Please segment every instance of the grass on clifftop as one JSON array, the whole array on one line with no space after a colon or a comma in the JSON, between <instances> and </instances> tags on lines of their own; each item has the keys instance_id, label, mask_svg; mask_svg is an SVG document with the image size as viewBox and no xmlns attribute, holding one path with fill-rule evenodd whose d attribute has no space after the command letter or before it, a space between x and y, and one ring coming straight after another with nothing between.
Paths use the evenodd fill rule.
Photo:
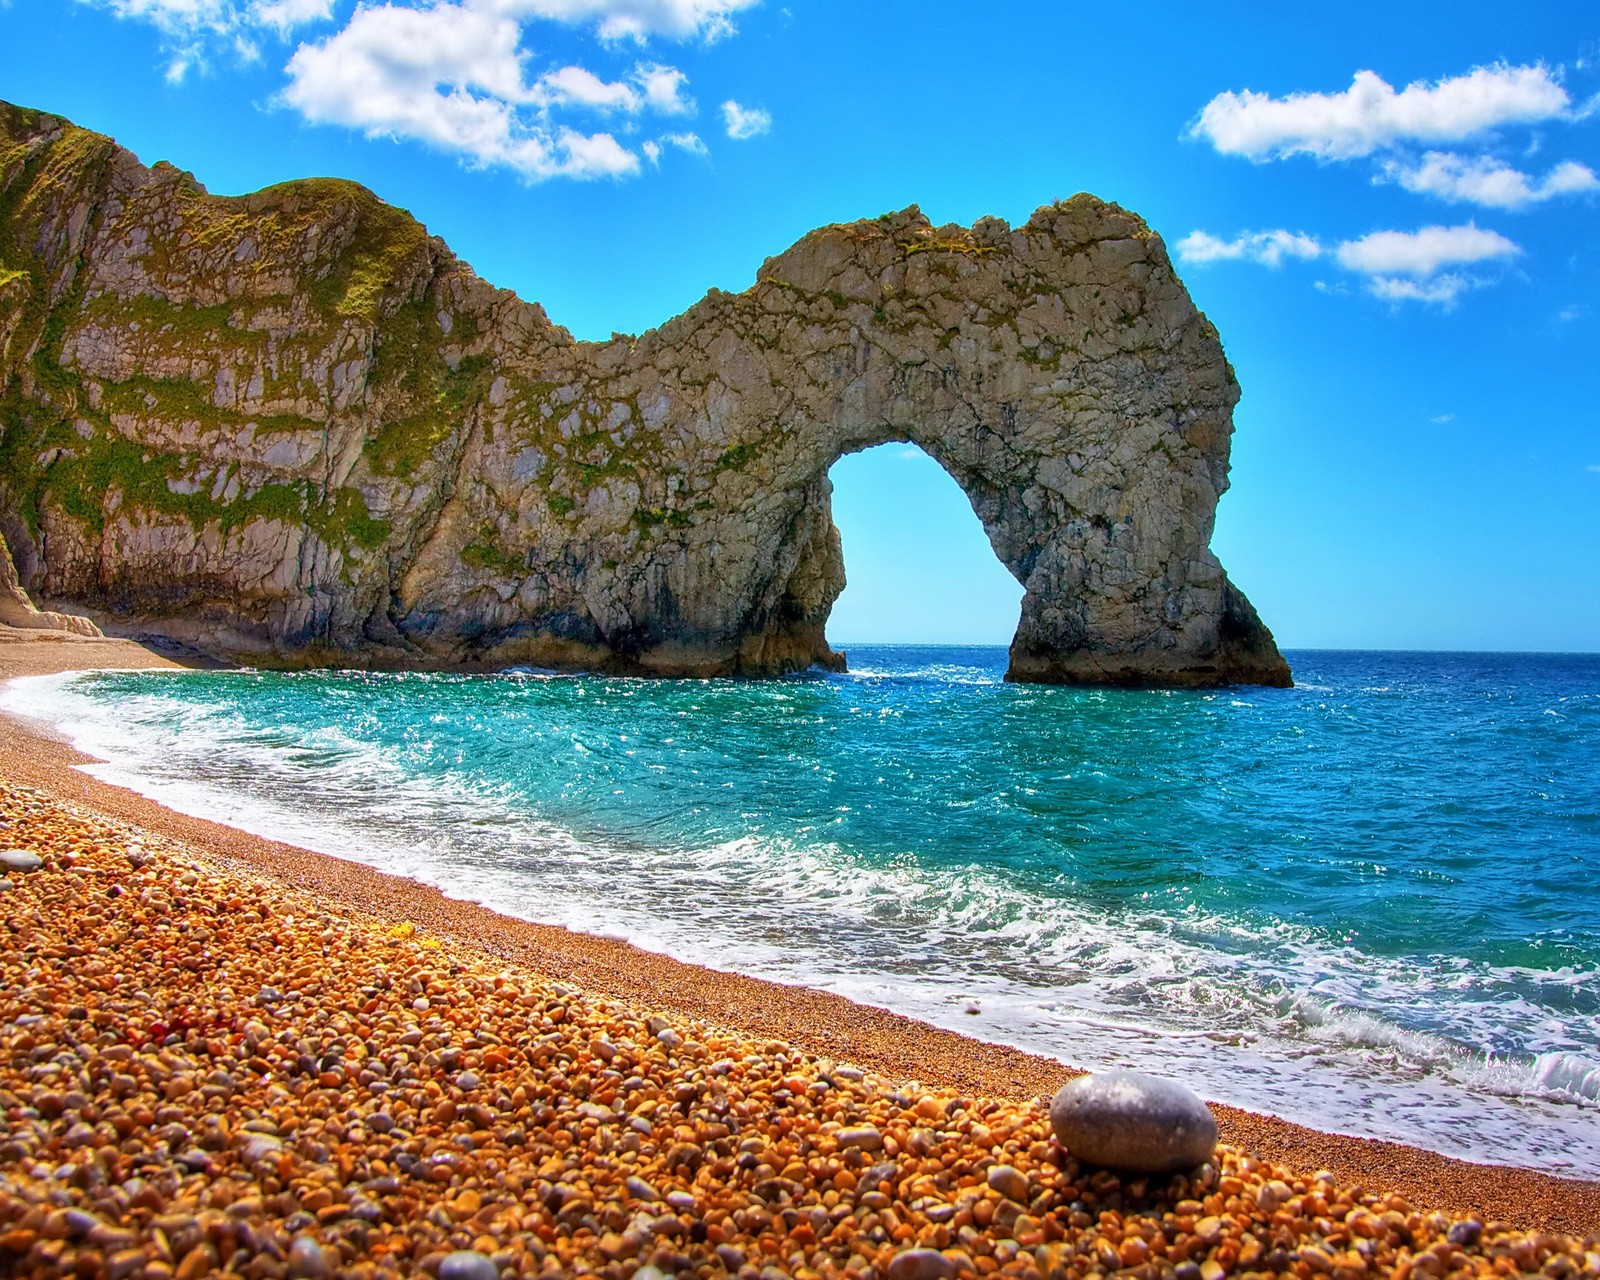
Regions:
<instances>
[{"instance_id":1,"label":"grass on clifftop","mask_svg":"<svg viewBox=\"0 0 1600 1280\"><path fill-rule=\"evenodd\" d=\"M253 518L279 519L307 527L334 545L372 550L392 532L353 488L329 492L295 474L261 482L228 500L217 499L210 445L242 433L324 431L326 423L286 413L266 414L217 407L211 373L193 379L140 375L120 381L91 378L63 362L68 335L87 321L136 351L142 367L178 368L200 359L272 402L325 403L328 390L305 373L373 353L362 399L376 409L368 459L377 472L410 479L447 443L485 389L487 357L447 358L436 302L422 293L440 268L427 232L415 219L356 184L336 179L299 179L239 198L212 197L186 173L161 163L145 178L111 177L118 149L110 139L38 113L0 103L0 166L10 181L0 199L0 289L23 289L21 304L6 297L13 331L0 425L1 487L35 535L47 505L100 534L108 506L230 531ZM151 235L148 251L132 260L147 282L125 294L93 292L91 263L72 259L62 231L76 207L84 243L177 216L180 231ZM128 431L153 439L199 435L198 456L147 448L128 438ZM72 286L51 301L52 284L68 266L75 268ZM475 336L469 321L453 335L457 348ZM111 181L119 183L119 201L104 199ZM22 360L34 386L22 394ZM108 208L126 224L107 228Z\"/></svg>"}]
</instances>

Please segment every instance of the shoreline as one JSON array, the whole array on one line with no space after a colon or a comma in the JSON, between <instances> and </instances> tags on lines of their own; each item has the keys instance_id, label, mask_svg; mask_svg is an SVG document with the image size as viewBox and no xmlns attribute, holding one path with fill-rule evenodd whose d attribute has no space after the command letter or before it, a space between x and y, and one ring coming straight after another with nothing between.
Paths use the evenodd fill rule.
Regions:
<instances>
[{"instance_id":1,"label":"shoreline","mask_svg":"<svg viewBox=\"0 0 1600 1280\"><path fill-rule=\"evenodd\" d=\"M18 720L6 718L13 731L0 746L0 774L56 799L152 832L312 895L384 928L406 922L505 964L576 985L591 995L713 1023L749 1036L783 1040L814 1054L852 1063L892 1080L917 1080L927 1087L1016 1100L1048 1095L1077 1072L1052 1059L964 1036L825 992L700 968L614 940L517 920L401 877L178 813L125 789L101 782L74 767L90 759ZM1514 1167L1475 1164L1394 1142L1326 1133L1285 1120L1213 1103L1225 1142L1306 1174L1326 1169L1340 1181L1448 1212L1469 1213L1523 1227L1583 1234L1600 1230L1600 1183ZM176 668L185 665L124 640L106 640L0 630L0 679L103 667Z\"/></svg>"}]
</instances>

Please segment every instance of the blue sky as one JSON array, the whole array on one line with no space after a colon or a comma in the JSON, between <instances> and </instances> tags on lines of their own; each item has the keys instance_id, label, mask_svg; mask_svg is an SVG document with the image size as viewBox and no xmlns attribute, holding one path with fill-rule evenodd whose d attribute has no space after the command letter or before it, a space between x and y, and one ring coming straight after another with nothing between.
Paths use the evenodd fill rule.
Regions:
<instances>
[{"instance_id":1,"label":"blue sky","mask_svg":"<svg viewBox=\"0 0 1600 1280\"><path fill-rule=\"evenodd\" d=\"M116 137L148 162L168 158L224 194L313 173L351 177L414 213L487 278L537 300L582 338L650 328L714 287L743 289L761 262L814 226L920 203L936 223L994 214L1019 222L1038 205L1085 189L1139 211L1166 238L1197 301L1218 325L1245 392L1214 547L1286 646L1600 650L1600 11L1593 5L1338 4L1265 17L1261 4L999 5L722 0L465 0L361 5L348 0L0 0L0 97L61 113ZM953 483L916 451L890 445L834 468L850 581L830 633L845 640L1008 640L1017 595Z\"/></svg>"}]
</instances>

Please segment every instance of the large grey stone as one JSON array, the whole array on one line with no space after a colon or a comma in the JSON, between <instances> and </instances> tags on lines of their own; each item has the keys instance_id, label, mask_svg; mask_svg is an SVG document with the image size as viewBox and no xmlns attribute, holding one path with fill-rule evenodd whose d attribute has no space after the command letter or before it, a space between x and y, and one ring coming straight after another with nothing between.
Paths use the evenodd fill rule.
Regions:
<instances>
[{"instance_id":1,"label":"large grey stone","mask_svg":"<svg viewBox=\"0 0 1600 1280\"><path fill-rule=\"evenodd\" d=\"M34 852L21 849L7 849L0 852L0 869L8 873L12 872L25 873L39 870L44 864L43 859Z\"/></svg>"},{"instance_id":2,"label":"large grey stone","mask_svg":"<svg viewBox=\"0 0 1600 1280\"><path fill-rule=\"evenodd\" d=\"M1063 1086L1052 1101L1048 1114L1056 1136L1072 1155L1084 1162L1135 1173L1170 1173L1192 1168L1210 1159L1219 1137L1216 1122L1208 1107L1192 1090L1176 1082L1131 1071L1113 1071L1080 1077Z\"/></svg>"}]
</instances>

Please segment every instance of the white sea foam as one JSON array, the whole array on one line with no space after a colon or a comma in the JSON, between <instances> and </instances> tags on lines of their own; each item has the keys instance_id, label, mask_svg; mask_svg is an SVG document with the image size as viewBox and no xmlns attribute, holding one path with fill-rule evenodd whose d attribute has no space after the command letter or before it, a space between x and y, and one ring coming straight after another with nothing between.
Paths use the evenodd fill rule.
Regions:
<instances>
[{"instance_id":1,"label":"white sea foam","mask_svg":"<svg viewBox=\"0 0 1600 1280\"><path fill-rule=\"evenodd\" d=\"M616 938L693 962L835 991L966 1033L1044 1053L1087 1068L1136 1065L1191 1079L1210 1097L1329 1129L1404 1140L1469 1159L1513 1162L1581 1176L1600 1176L1600 1152L1593 1141L1600 1088L1592 1026L1582 1035L1527 992L1594 985L1594 973L1389 961L1289 924L1264 929L1198 910L1119 911L1014 885L985 866L925 868L909 857L890 867L869 862L828 841L746 836L687 851L650 840L585 837L530 817L507 795L463 775L423 778L348 726L294 733L183 699L180 684L102 702L75 677L15 681L0 694L0 709L49 721L100 763L88 771L176 808L421 880L511 914ZM1508 1059L1479 1048L1481 1027L1513 1025L1528 1052Z\"/></svg>"}]
</instances>

